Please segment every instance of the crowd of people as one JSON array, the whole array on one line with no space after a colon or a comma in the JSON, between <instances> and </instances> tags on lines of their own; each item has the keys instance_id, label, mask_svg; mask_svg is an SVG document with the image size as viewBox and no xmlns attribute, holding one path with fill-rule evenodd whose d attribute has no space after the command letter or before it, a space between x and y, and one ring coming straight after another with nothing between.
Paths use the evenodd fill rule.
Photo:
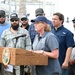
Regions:
<instances>
[{"instance_id":1,"label":"crowd of people","mask_svg":"<svg viewBox=\"0 0 75 75\"><path fill-rule=\"evenodd\" d=\"M14 66L9 64L7 65L2 64L4 63L0 63L0 71L1 75L29 75L25 72L24 68L30 68L30 75L75 75L75 58L70 59L72 55L72 58L75 53L74 48L75 50L74 37L74 33L71 32L71 31L64 27L64 15L61 13L57 12L53 14L52 19L52 20L47 19L45 16L44 10L41 8L37 8L35 11L35 16L36 18L31 20L31 24L29 26L29 20L25 13L19 18L17 13L12 13L10 16L10 22L7 22L6 18L6 14L4 10L0 10L0 47L5 47L16 48L20 48L31 51L31 52L48 56L48 65L44 65L38 66L40 65L30 66L28 64L28 67L24 65ZM27 35L23 37L19 37L18 39L14 38L15 37L20 35L24 35L25 34ZM7 68L11 67L12 66L12 72L8 71L7 72ZM75 19L72 20L74 25L74 29L75 27ZM21 26L20 24L21 22ZM15 39L12 39L13 38Z\"/></svg>"}]
</instances>

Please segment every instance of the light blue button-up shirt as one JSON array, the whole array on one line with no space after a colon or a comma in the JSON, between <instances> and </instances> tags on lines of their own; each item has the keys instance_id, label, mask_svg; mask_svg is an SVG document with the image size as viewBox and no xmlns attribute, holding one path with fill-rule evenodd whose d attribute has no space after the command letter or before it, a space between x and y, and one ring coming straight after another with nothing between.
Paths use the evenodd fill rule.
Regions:
<instances>
[{"instance_id":1,"label":"light blue button-up shirt","mask_svg":"<svg viewBox=\"0 0 75 75\"><path fill-rule=\"evenodd\" d=\"M0 44L1 47L5 47L16 48L22 48L28 50L32 49L31 48L31 42L29 34L27 30L20 27L19 26L17 33L15 34L12 33L10 29L10 28L4 31L1 37ZM20 35L22 35L25 34L27 35L23 37L20 37L17 39L13 37L16 37ZM14 38L14 39L13 40L13 38Z\"/></svg>"}]
</instances>

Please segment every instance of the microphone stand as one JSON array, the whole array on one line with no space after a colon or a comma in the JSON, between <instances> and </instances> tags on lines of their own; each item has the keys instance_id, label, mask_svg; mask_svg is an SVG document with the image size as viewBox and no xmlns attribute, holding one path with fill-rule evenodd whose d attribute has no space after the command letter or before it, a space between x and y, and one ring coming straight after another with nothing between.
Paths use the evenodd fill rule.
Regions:
<instances>
[{"instance_id":1,"label":"microphone stand","mask_svg":"<svg viewBox=\"0 0 75 75\"><path fill-rule=\"evenodd\" d=\"M23 75L31 75L31 73L30 73L30 67L29 66L25 66L25 68L28 68L28 71L26 72L24 71ZM17 44L17 42L20 37L24 37L24 36L16 37L11 40L16 39L16 42L15 42L15 48L16 48L16 44ZM15 68L13 72L14 72L15 75L17 74L15 73ZM20 69L21 69L22 66L20 66ZM20 72L22 71L20 70ZM24 65L23 65L24 66ZM20 74L21 74L21 73Z\"/></svg>"}]
</instances>

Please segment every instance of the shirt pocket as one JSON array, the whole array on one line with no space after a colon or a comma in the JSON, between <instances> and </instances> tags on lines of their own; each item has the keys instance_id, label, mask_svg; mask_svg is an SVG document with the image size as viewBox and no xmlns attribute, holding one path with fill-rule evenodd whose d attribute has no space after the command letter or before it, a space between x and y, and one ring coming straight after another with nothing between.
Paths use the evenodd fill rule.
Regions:
<instances>
[{"instance_id":1,"label":"shirt pocket","mask_svg":"<svg viewBox=\"0 0 75 75\"><path fill-rule=\"evenodd\" d=\"M65 41L65 35L58 35L59 44L61 42L63 42Z\"/></svg>"}]
</instances>

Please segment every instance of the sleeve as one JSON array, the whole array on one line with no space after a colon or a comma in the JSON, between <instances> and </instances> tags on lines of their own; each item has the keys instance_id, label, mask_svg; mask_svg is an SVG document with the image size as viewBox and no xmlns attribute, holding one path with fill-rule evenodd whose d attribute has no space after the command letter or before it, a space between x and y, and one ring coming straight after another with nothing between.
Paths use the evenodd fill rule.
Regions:
<instances>
[{"instance_id":1,"label":"sleeve","mask_svg":"<svg viewBox=\"0 0 75 75\"><path fill-rule=\"evenodd\" d=\"M59 44L55 35L49 35L46 40L47 40L46 42L46 46L50 49L48 50L52 50L51 51L57 48L59 49Z\"/></svg>"},{"instance_id":2,"label":"sleeve","mask_svg":"<svg viewBox=\"0 0 75 75\"><path fill-rule=\"evenodd\" d=\"M5 47L6 45L6 41L4 37L5 37L5 32L3 32L3 34L1 36L0 43L0 47Z\"/></svg>"},{"instance_id":3,"label":"sleeve","mask_svg":"<svg viewBox=\"0 0 75 75\"><path fill-rule=\"evenodd\" d=\"M66 36L66 41L67 49L69 47L73 47L74 43L73 34L70 32L68 32Z\"/></svg>"},{"instance_id":4,"label":"sleeve","mask_svg":"<svg viewBox=\"0 0 75 75\"><path fill-rule=\"evenodd\" d=\"M25 47L26 45L26 50L28 50L32 49L32 46L30 37L28 32L27 30L26 36L27 34L25 42L26 43Z\"/></svg>"}]
</instances>

